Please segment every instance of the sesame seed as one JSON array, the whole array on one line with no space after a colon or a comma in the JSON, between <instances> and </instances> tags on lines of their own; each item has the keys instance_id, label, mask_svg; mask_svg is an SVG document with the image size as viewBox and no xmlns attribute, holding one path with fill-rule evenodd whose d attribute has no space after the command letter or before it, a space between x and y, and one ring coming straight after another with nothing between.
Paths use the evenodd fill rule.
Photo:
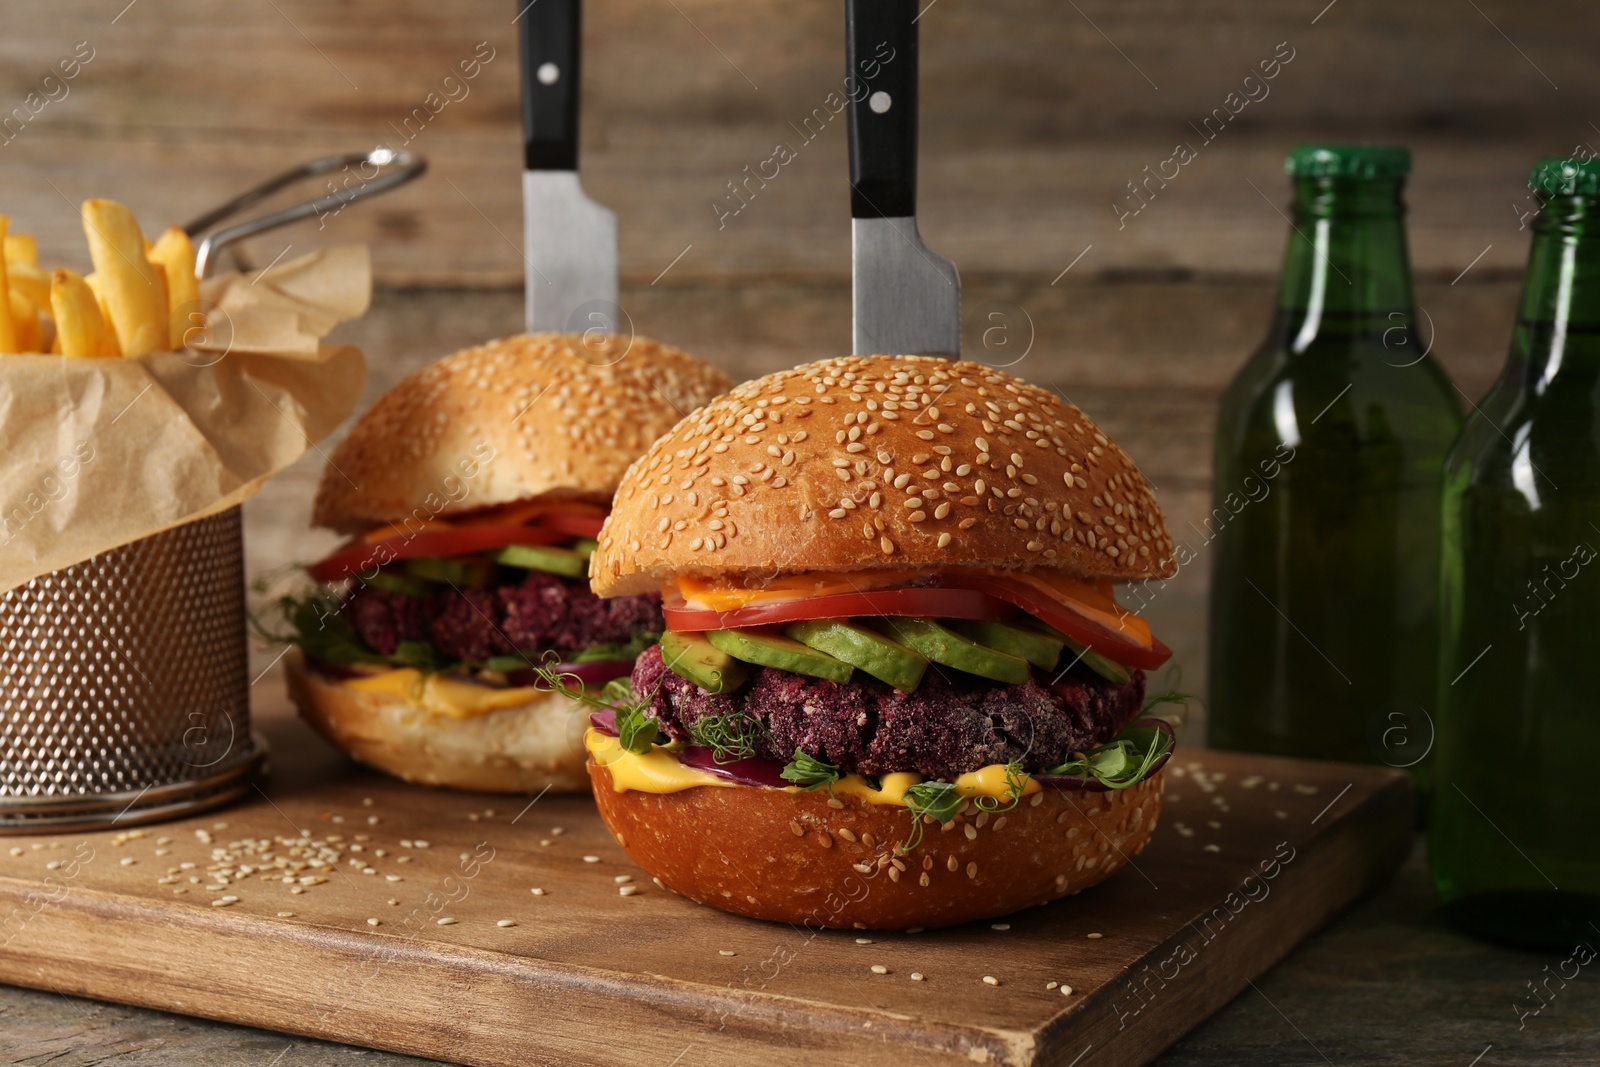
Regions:
<instances>
[{"instance_id":1,"label":"sesame seed","mask_svg":"<svg viewBox=\"0 0 1600 1067\"><path fill-rule=\"evenodd\" d=\"M619 895L625 897L635 895L640 891L638 886L629 884L619 887Z\"/></svg>"},{"instance_id":2,"label":"sesame seed","mask_svg":"<svg viewBox=\"0 0 1600 1067\"><path fill-rule=\"evenodd\" d=\"M436 920L436 925L443 926L456 924L459 920L452 917L442 917Z\"/></svg>"},{"instance_id":3,"label":"sesame seed","mask_svg":"<svg viewBox=\"0 0 1600 1067\"><path fill-rule=\"evenodd\" d=\"M530 890L531 894L537 896L545 895L545 889L536 887Z\"/></svg>"},{"instance_id":4,"label":"sesame seed","mask_svg":"<svg viewBox=\"0 0 1600 1067\"><path fill-rule=\"evenodd\" d=\"M381 921L376 918L368 918L366 921L369 926L375 927L381 925Z\"/></svg>"},{"instance_id":5,"label":"sesame seed","mask_svg":"<svg viewBox=\"0 0 1600 1067\"><path fill-rule=\"evenodd\" d=\"M919 982L924 981L924 975L919 972L912 972L909 977L913 981Z\"/></svg>"},{"instance_id":6,"label":"sesame seed","mask_svg":"<svg viewBox=\"0 0 1600 1067\"><path fill-rule=\"evenodd\" d=\"M864 938L855 938L855 943L862 945L868 945L873 943L872 939Z\"/></svg>"},{"instance_id":7,"label":"sesame seed","mask_svg":"<svg viewBox=\"0 0 1600 1067\"><path fill-rule=\"evenodd\" d=\"M1100 939L1104 936L1100 933L1096 932L1092 932L1085 935L1089 939Z\"/></svg>"},{"instance_id":8,"label":"sesame seed","mask_svg":"<svg viewBox=\"0 0 1600 1067\"><path fill-rule=\"evenodd\" d=\"M873 974L883 975L888 973L888 968L883 965L872 965L870 969Z\"/></svg>"},{"instance_id":9,"label":"sesame seed","mask_svg":"<svg viewBox=\"0 0 1600 1067\"><path fill-rule=\"evenodd\" d=\"M732 957L736 955L735 951L729 950L719 950L719 955L726 957Z\"/></svg>"},{"instance_id":10,"label":"sesame seed","mask_svg":"<svg viewBox=\"0 0 1600 1067\"><path fill-rule=\"evenodd\" d=\"M282 918L287 918L294 917L295 913L291 911L278 911L275 916Z\"/></svg>"},{"instance_id":11,"label":"sesame seed","mask_svg":"<svg viewBox=\"0 0 1600 1067\"><path fill-rule=\"evenodd\" d=\"M517 925L515 921L510 919L501 919L496 921L496 926L500 928L509 928Z\"/></svg>"},{"instance_id":12,"label":"sesame seed","mask_svg":"<svg viewBox=\"0 0 1600 1067\"><path fill-rule=\"evenodd\" d=\"M1004 932L1011 929L1010 925L1006 923L996 923L991 925L992 930Z\"/></svg>"},{"instance_id":13,"label":"sesame seed","mask_svg":"<svg viewBox=\"0 0 1600 1067\"><path fill-rule=\"evenodd\" d=\"M1060 993L1064 996L1071 996L1073 993L1073 987L1064 984L1060 986Z\"/></svg>"},{"instance_id":14,"label":"sesame seed","mask_svg":"<svg viewBox=\"0 0 1600 1067\"><path fill-rule=\"evenodd\" d=\"M989 975L985 975L982 979L983 983L990 986L996 986L1000 985L1000 981L996 977Z\"/></svg>"},{"instance_id":15,"label":"sesame seed","mask_svg":"<svg viewBox=\"0 0 1600 1067\"><path fill-rule=\"evenodd\" d=\"M600 857L597 855L586 855L582 857L584 863L600 863Z\"/></svg>"}]
</instances>

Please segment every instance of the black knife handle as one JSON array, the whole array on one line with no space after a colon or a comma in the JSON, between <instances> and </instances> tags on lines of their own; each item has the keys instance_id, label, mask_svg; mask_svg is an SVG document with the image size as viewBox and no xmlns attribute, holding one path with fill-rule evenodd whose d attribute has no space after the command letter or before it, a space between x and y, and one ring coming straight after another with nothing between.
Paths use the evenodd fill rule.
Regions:
<instances>
[{"instance_id":1,"label":"black knife handle","mask_svg":"<svg viewBox=\"0 0 1600 1067\"><path fill-rule=\"evenodd\" d=\"M853 218L907 217L915 215L917 140L917 55L919 0L845 0L849 99L849 147Z\"/></svg>"},{"instance_id":2,"label":"black knife handle","mask_svg":"<svg viewBox=\"0 0 1600 1067\"><path fill-rule=\"evenodd\" d=\"M526 170L577 170L581 36L581 0L516 0L519 15L522 88L522 107Z\"/></svg>"}]
</instances>

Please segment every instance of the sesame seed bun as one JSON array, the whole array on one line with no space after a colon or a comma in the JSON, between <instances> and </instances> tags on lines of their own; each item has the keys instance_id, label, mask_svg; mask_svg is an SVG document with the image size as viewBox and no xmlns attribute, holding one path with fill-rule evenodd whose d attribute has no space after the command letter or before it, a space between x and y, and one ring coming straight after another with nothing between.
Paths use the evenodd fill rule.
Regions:
<instances>
[{"instance_id":1,"label":"sesame seed bun","mask_svg":"<svg viewBox=\"0 0 1600 1067\"><path fill-rule=\"evenodd\" d=\"M554 792L581 793L589 789L581 734L588 721L588 709L560 694L550 693L516 706L461 719L429 711L395 694L356 691L310 667L297 649L286 658L289 693L304 719L328 741L363 764L413 783L482 792L536 793L548 787Z\"/></svg>"},{"instance_id":2,"label":"sesame seed bun","mask_svg":"<svg viewBox=\"0 0 1600 1067\"><path fill-rule=\"evenodd\" d=\"M961 564L1007 568L1054 568L1082 577L1134 580L1175 574L1170 536L1149 484L1130 459L1085 414L1048 390L981 364L926 357L877 355L826 360L749 381L683 419L645 453L623 477L591 567L592 587L603 597L653 591L678 574L712 577L731 572L824 571Z\"/></svg>"},{"instance_id":3,"label":"sesame seed bun","mask_svg":"<svg viewBox=\"0 0 1600 1067\"><path fill-rule=\"evenodd\" d=\"M618 843L636 863L669 888L697 902L753 918L819 927L870 929L932 928L999 916L1069 896L1106 879L1148 843L1160 814L1162 783L1159 773L1126 790L1107 792L1043 790L1023 798L1013 810L989 814L969 805L947 825L925 820L920 843L902 856L895 849L912 831L912 818L904 807L870 804L858 797L745 786L696 788L665 794L614 790L609 769L590 760L588 766L599 811Z\"/></svg>"},{"instance_id":4,"label":"sesame seed bun","mask_svg":"<svg viewBox=\"0 0 1600 1067\"><path fill-rule=\"evenodd\" d=\"M428 518L521 501L545 494L608 501L629 464L679 419L732 384L725 374L679 350L646 339L604 335L542 333L508 337L452 354L403 379L363 413L331 456L315 499L314 523L344 532L358 532L415 515Z\"/></svg>"}]
</instances>

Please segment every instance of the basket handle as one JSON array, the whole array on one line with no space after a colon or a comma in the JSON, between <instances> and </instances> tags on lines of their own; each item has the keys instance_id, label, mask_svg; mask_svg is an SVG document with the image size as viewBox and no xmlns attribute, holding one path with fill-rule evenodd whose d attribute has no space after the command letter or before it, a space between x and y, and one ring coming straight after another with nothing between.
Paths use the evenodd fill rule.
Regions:
<instances>
[{"instance_id":1,"label":"basket handle","mask_svg":"<svg viewBox=\"0 0 1600 1067\"><path fill-rule=\"evenodd\" d=\"M321 197L225 228L205 237L196 248L196 275L203 280L208 274L220 250L235 242L313 216L322 217L337 213L347 204L382 193L418 178L427 168L426 158L413 153L380 148L365 152L347 153L313 160L274 176L183 226L191 238L260 202L280 190L309 178L358 166L355 185L347 181L344 188ZM376 168L376 173L368 177L366 168Z\"/></svg>"}]
</instances>

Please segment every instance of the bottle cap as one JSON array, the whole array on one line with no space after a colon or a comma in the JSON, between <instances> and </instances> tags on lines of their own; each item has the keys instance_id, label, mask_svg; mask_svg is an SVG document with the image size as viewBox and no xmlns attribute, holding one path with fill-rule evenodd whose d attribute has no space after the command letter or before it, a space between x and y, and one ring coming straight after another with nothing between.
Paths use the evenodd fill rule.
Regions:
<instances>
[{"instance_id":1,"label":"bottle cap","mask_svg":"<svg viewBox=\"0 0 1600 1067\"><path fill-rule=\"evenodd\" d=\"M1288 155L1285 166L1286 173L1293 177L1372 179L1395 179L1405 177L1411 171L1411 154L1405 147L1381 145L1312 145L1299 145Z\"/></svg>"},{"instance_id":2,"label":"bottle cap","mask_svg":"<svg viewBox=\"0 0 1600 1067\"><path fill-rule=\"evenodd\" d=\"M1600 196L1600 160L1593 159L1583 160L1561 157L1548 157L1538 161L1530 174L1529 185L1537 194L1547 197L1561 195Z\"/></svg>"}]
</instances>

